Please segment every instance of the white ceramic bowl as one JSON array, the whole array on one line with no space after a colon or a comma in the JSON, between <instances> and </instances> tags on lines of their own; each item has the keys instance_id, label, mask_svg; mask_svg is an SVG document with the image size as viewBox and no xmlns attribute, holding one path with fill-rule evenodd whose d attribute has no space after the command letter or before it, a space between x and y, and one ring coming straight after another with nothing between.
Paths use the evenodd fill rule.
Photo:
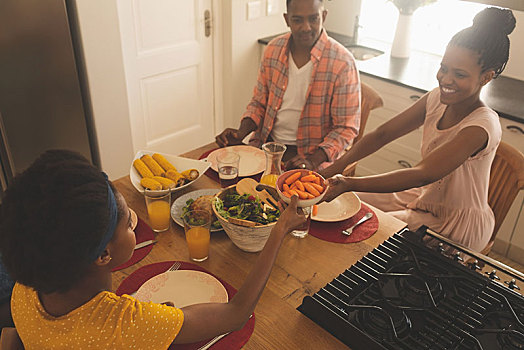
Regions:
<instances>
[{"instance_id":1,"label":"white ceramic bowl","mask_svg":"<svg viewBox=\"0 0 524 350\"><path fill-rule=\"evenodd\" d=\"M290 176L298 172L301 172L301 177L309 174L311 170L305 169L296 169L290 170L285 172L278 177L276 184L277 191L281 199L285 202L289 204L291 200L291 198L284 195L283 190L283 185L286 179ZM308 207L317 204L324 196L326 192L326 188L324 188L324 191L318 196L314 198L310 199L299 199L297 205L299 207ZM324 184L325 180L319 173L313 171L312 173L319 177L320 177L322 184ZM321 186L325 187L324 185Z\"/></svg>"},{"instance_id":2,"label":"white ceramic bowl","mask_svg":"<svg viewBox=\"0 0 524 350\"><path fill-rule=\"evenodd\" d=\"M137 152L133 160L137 159L141 157L146 154L154 155L154 153L158 153L164 156L172 165L176 167L179 172L189 169L194 169L198 170L199 174L198 178L190 182L178 187L172 189L171 191L175 192L186 187L195 182L198 181L209 168L211 163L205 160L197 160L151 151L144 151L142 150ZM142 177L134 167L131 163L130 172L130 178L133 185L140 193L144 193L144 187L140 183ZM149 192L155 192L154 190ZM164 191L161 190L157 192Z\"/></svg>"}]
</instances>

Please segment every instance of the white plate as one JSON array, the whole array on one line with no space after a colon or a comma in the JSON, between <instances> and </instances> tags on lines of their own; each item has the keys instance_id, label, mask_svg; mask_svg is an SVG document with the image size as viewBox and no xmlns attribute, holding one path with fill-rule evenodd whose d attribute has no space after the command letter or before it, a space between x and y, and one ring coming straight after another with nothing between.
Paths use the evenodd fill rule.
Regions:
<instances>
[{"instance_id":1,"label":"white plate","mask_svg":"<svg viewBox=\"0 0 524 350\"><path fill-rule=\"evenodd\" d=\"M181 216L183 212L183 209L186 205L187 200L191 199L195 200L201 196L208 195L213 195L213 196L217 193L221 191L221 189L202 189L187 193L177 198L174 202L171 207L171 216L174 222L183 227L184 225L183 218L182 220ZM219 231L223 229L221 228L215 229L211 228L211 232Z\"/></svg>"},{"instance_id":2,"label":"white plate","mask_svg":"<svg viewBox=\"0 0 524 350\"><path fill-rule=\"evenodd\" d=\"M191 270L178 270L176 271L169 271L155 276L145 282L138 290L134 296L139 300L145 302L161 303L170 301L174 303L175 307L180 308L194 304L211 302L224 303L228 302L228 295L226 290L222 283L212 276L204 272Z\"/></svg>"},{"instance_id":3,"label":"white plate","mask_svg":"<svg viewBox=\"0 0 524 350\"><path fill-rule=\"evenodd\" d=\"M225 152L233 152L238 153L240 157L239 170L239 177L243 177L255 175L265 170L265 152L262 150L252 146L242 145L237 145L224 148L221 148L213 151L208 155L207 159L211 164L212 169L218 172L217 161L218 156Z\"/></svg>"},{"instance_id":4,"label":"white plate","mask_svg":"<svg viewBox=\"0 0 524 350\"><path fill-rule=\"evenodd\" d=\"M326 222L335 222L348 219L358 213L361 207L361 202L358 196L353 192L346 192L330 202L323 202L318 205L318 210L316 214L311 216L311 220Z\"/></svg>"},{"instance_id":5,"label":"white plate","mask_svg":"<svg viewBox=\"0 0 524 350\"><path fill-rule=\"evenodd\" d=\"M182 186L171 189L174 192L186 187L193 183L203 176L203 175L209 168L211 164L204 160L197 160L160 153L161 152L145 151L142 150L137 152L133 160L137 159L146 154L154 155L154 153L158 153L164 156L172 165L176 167L179 172L190 169L197 169L199 173L199 177L196 179ZM141 176L131 163L130 172L130 178L133 185L140 193L144 193L144 188L140 184Z\"/></svg>"}]
</instances>

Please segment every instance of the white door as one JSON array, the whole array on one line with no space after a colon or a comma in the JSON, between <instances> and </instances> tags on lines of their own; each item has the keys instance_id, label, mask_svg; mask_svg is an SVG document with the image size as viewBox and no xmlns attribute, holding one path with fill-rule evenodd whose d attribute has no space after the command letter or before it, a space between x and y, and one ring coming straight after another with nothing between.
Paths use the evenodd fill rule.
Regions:
<instances>
[{"instance_id":1,"label":"white door","mask_svg":"<svg viewBox=\"0 0 524 350\"><path fill-rule=\"evenodd\" d=\"M212 0L119 0L118 5L125 71L129 105L132 137L135 150L144 149L176 155L213 141L215 132L213 89L212 30L210 36L205 29L205 12L211 13Z\"/></svg>"}]
</instances>

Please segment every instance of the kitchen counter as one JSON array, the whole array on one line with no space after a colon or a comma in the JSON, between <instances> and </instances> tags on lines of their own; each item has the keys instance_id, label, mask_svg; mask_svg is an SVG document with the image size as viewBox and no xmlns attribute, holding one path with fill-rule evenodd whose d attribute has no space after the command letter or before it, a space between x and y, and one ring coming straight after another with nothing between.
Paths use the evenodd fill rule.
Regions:
<instances>
[{"instance_id":1,"label":"kitchen counter","mask_svg":"<svg viewBox=\"0 0 524 350\"><path fill-rule=\"evenodd\" d=\"M357 59L357 66L360 72L395 84L415 89L421 92L426 92L437 86L436 76L442 56L416 51L412 52L411 57L403 59L390 57L390 45L381 42L369 40L360 40L357 44L384 51L384 54L362 61ZM522 99L524 95L524 81L502 76L491 81L482 91L481 97L485 103L499 113L501 117L524 123L524 103ZM351 37L327 31L328 35L347 47L353 44ZM265 45L278 35L258 39L258 43Z\"/></svg>"}]
</instances>

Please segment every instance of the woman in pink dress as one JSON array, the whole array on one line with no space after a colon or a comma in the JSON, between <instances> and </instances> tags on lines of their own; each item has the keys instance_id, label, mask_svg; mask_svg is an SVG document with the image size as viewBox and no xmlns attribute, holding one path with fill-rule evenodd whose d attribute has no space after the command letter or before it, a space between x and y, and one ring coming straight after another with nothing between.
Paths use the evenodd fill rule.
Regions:
<instances>
[{"instance_id":1,"label":"woman in pink dress","mask_svg":"<svg viewBox=\"0 0 524 350\"><path fill-rule=\"evenodd\" d=\"M329 201L346 191L356 191L362 200L408 223L409 228L414 230L424 224L439 233L476 251L481 251L488 242L494 227L494 216L488 204L488 188L490 168L501 137L501 129L497 113L485 105L480 99L481 88L502 72L509 58L509 35L515 27L515 19L511 10L492 7L483 10L475 16L472 26L457 33L448 44L437 75L439 87L429 92L409 108L365 136L342 157L320 173L328 178L329 188L324 200ZM366 177L346 177L339 175L346 166L371 154L392 141L416 129L423 125L423 135L421 148L422 160L414 167Z\"/></svg>"}]
</instances>

